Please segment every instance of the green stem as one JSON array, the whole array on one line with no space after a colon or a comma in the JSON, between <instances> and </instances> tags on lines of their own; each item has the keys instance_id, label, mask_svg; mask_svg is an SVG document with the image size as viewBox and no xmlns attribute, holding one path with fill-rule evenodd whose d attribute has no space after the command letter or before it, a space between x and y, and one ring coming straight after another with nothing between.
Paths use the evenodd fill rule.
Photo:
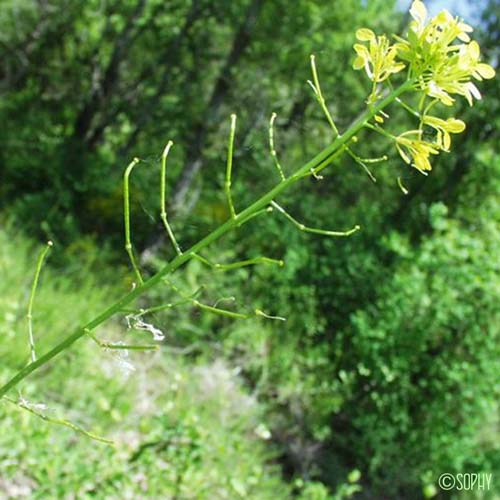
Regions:
<instances>
[{"instance_id":1,"label":"green stem","mask_svg":"<svg viewBox=\"0 0 500 500\"><path fill-rule=\"evenodd\" d=\"M226 169L225 189L228 205L230 210L231 218L234 220L236 216L231 193L231 179L232 173L233 151L234 140L236 124L236 115L232 113L231 117L231 121L229 138Z\"/></svg>"},{"instance_id":2,"label":"green stem","mask_svg":"<svg viewBox=\"0 0 500 500\"><path fill-rule=\"evenodd\" d=\"M345 133L337 138L317 155L301 167L291 176L282 181L233 218L229 219L204 238L199 241L184 253L175 257L154 275L122 297L85 325L75 330L49 351L17 372L9 381L0 388L0 398L29 375L68 348L79 339L106 321L153 287L161 283L164 278L179 268L192 258L192 254L200 252L227 233L235 229L250 219L253 214L264 209L280 194L304 176L308 174L332 156L363 128L372 119L374 115L394 101L398 96L410 89L413 84L413 80L408 80L361 115Z\"/></svg>"},{"instance_id":3,"label":"green stem","mask_svg":"<svg viewBox=\"0 0 500 500\"><path fill-rule=\"evenodd\" d=\"M131 240L130 217L130 206L129 183L129 177L133 169L139 162L139 158L134 158L130 164L127 167L124 174L124 218L125 240L125 249L129 257L138 281L139 285L143 285L143 279L138 266L136 262L132 246Z\"/></svg>"},{"instance_id":4,"label":"green stem","mask_svg":"<svg viewBox=\"0 0 500 500\"><path fill-rule=\"evenodd\" d=\"M368 123L364 126L388 138L392 141L394 141L396 138L391 134L381 127L375 126L369 123Z\"/></svg>"},{"instance_id":5,"label":"green stem","mask_svg":"<svg viewBox=\"0 0 500 500\"><path fill-rule=\"evenodd\" d=\"M347 153L354 159L356 163L360 165L365 171L369 177L372 181L372 182L376 183L377 181L375 177L370 170L363 159L356 155L351 149L347 149Z\"/></svg>"},{"instance_id":6,"label":"green stem","mask_svg":"<svg viewBox=\"0 0 500 500\"><path fill-rule=\"evenodd\" d=\"M88 334L96 344L100 347L104 349L121 350L149 351L153 350L157 350L159 346L157 345L137 345L120 344L104 341L102 341L98 338L92 333L88 331Z\"/></svg>"},{"instance_id":7,"label":"green stem","mask_svg":"<svg viewBox=\"0 0 500 500\"><path fill-rule=\"evenodd\" d=\"M426 97L427 97L425 93L423 93L419 103L419 113L420 117L419 130L422 130L423 124L424 113Z\"/></svg>"},{"instance_id":8,"label":"green stem","mask_svg":"<svg viewBox=\"0 0 500 500\"><path fill-rule=\"evenodd\" d=\"M407 111L413 116L419 119L420 119L420 114L412 108L406 103L402 100L398 98L396 101L397 102Z\"/></svg>"},{"instance_id":9,"label":"green stem","mask_svg":"<svg viewBox=\"0 0 500 500\"><path fill-rule=\"evenodd\" d=\"M211 268L216 269L222 271L233 270L238 268L256 265L261 264L274 264L282 267L285 263L281 260L278 260L262 256L243 260L226 264L214 263L200 255L194 253L193 257L197 260Z\"/></svg>"},{"instance_id":10,"label":"green stem","mask_svg":"<svg viewBox=\"0 0 500 500\"><path fill-rule=\"evenodd\" d=\"M271 203L274 208L275 208L282 214L300 230L305 232L327 236L339 237L344 236L349 236L354 233L361 229L359 225L347 231L336 231L326 230L308 227L301 223L292 216L282 207L273 200Z\"/></svg>"},{"instance_id":11,"label":"green stem","mask_svg":"<svg viewBox=\"0 0 500 500\"><path fill-rule=\"evenodd\" d=\"M274 160L275 165L281 179L281 180L285 180L285 176L283 170L279 161L277 155L274 144L274 122L277 116L276 113L272 113L269 124L269 141L270 153Z\"/></svg>"},{"instance_id":12,"label":"green stem","mask_svg":"<svg viewBox=\"0 0 500 500\"><path fill-rule=\"evenodd\" d=\"M91 439L110 445L114 445L113 441L97 435L84 429L81 427L66 420L50 417L43 413L37 411L29 406L25 403L16 401L6 396L5 399L9 402L47 422L58 425L61 425L69 428Z\"/></svg>"},{"instance_id":13,"label":"green stem","mask_svg":"<svg viewBox=\"0 0 500 500\"><path fill-rule=\"evenodd\" d=\"M219 308L215 306L217 305L211 306L203 303L194 298L194 295L188 296L183 293L180 289L173 284L169 283L173 290L177 292L182 297L189 301L196 306L211 313L236 319L246 319L250 316L246 315L248 314L238 313ZM195 295L197 294L195 291Z\"/></svg>"},{"instance_id":14,"label":"green stem","mask_svg":"<svg viewBox=\"0 0 500 500\"><path fill-rule=\"evenodd\" d=\"M311 54L310 59L311 67L313 78L313 86L318 101L326 117L329 124L336 136L339 136L339 131L329 111L322 93L316 66L315 61L315 56Z\"/></svg>"},{"instance_id":15,"label":"green stem","mask_svg":"<svg viewBox=\"0 0 500 500\"><path fill-rule=\"evenodd\" d=\"M164 150L162 155L161 170L161 181L160 185L161 197L160 208L161 212L160 216L164 226L177 254L180 255L182 252L180 247L175 237L167 218L166 207L166 167L167 159L171 146L172 148L173 142L169 141L166 146Z\"/></svg>"},{"instance_id":16,"label":"green stem","mask_svg":"<svg viewBox=\"0 0 500 500\"><path fill-rule=\"evenodd\" d=\"M35 274L33 281L29 300L27 316L28 323L29 345L30 345L31 359L32 362L36 361L36 356L32 320L33 316L32 313L34 300L38 283L39 278L44 261L49 251L53 244L52 241L48 241L46 246L40 253L37 263Z\"/></svg>"},{"instance_id":17,"label":"green stem","mask_svg":"<svg viewBox=\"0 0 500 500\"><path fill-rule=\"evenodd\" d=\"M347 144L343 144L336 152L313 168L302 176L307 177L311 175L315 178L320 180L324 177L318 175L321 171L329 165L338 157L342 155L345 151L349 149Z\"/></svg>"}]
</instances>

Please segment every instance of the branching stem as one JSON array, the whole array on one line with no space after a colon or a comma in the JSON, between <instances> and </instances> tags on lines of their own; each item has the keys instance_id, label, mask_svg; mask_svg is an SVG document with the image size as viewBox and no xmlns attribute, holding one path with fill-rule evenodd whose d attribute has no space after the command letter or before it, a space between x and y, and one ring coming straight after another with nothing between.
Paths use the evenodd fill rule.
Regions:
<instances>
[{"instance_id":1,"label":"branching stem","mask_svg":"<svg viewBox=\"0 0 500 500\"><path fill-rule=\"evenodd\" d=\"M272 264L277 265L281 267L284 265L284 261L265 257L257 257L227 264L214 263L200 255L196 254L197 255L193 255L194 258L209 267L222 271L233 270L238 268L256 265L261 264Z\"/></svg>"},{"instance_id":2,"label":"branching stem","mask_svg":"<svg viewBox=\"0 0 500 500\"><path fill-rule=\"evenodd\" d=\"M81 427L66 420L50 417L47 415L38 411L27 403L22 400L16 401L8 396L4 396L5 399L12 404L32 414L45 421L53 424L60 425L67 427L81 434L90 439L104 443L110 445L114 445L113 441L95 434L86 430Z\"/></svg>"},{"instance_id":3,"label":"branching stem","mask_svg":"<svg viewBox=\"0 0 500 500\"><path fill-rule=\"evenodd\" d=\"M315 93L317 99L330 125L336 136L339 136L339 131L329 111L322 93L320 85L319 80L318 74L315 62L315 55L310 56L311 67L313 78L313 83L311 86Z\"/></svg>"},{"instance_id":4,"label":"branching stem","mask_svg":"<svg viewBox=\"0 0 500 500\"><path fill-rule=\"evenodd\" d=\"M209 312L215 314L232 318L237 319L247 319L248 315L231 311L224 309L219 308L216 306L211 306L203 303L194 297L197 293L191 295L187 295L178 288L178 287L171 283L169 284L173 290L186 300L190 302L197 307L201 309Z\"/></svg>"},{"instance_id":5,"label":"branching stem","mask_svg":"<svg viewBox=\"0 0 500 500\"><path fill-rule=\"evenodd\" d=\"M233 218L232 217L194 245L189 250L174 258L155 274L126 294L99 314L86 324L76 329L49 351L17 372L13 377L0 388L0 397L4 396L9 390L16 386L29 375L61 353L86 334L86 330L92 330L132 303L149 290L162 282L165 277L181 267L192 258L192 254L200 252L229 232L251 219L254 214L264 209L280 194L315 169L332 158L340 150L361 130L372 120L375 115L412 87L414 80L408 80L403 84L394 90L367 110L340 136L313 158L296 170L294 174L282 181L243 210Z\"/></svg>"},{"instance_id":6,"label":"branching stem","mask_svg":"<svg viewBox=\"0 0 500 500\"><path fill-rule=\"evenodd\" d=\"M365 127L370 129L394 141L396 138L391 134L384 129L375 125L369 124L371 123L367 123L366 122Z\"/></svg>"},{"instance_id":7,"label":"branching stem","mask_svg":"<svg viewBox=\"0 0 500 500\"><path fill-rule=\"evenodd\" d=\"M134 345L115 343L104 341L102 341L90 331L86 334L100 347L104 349L119 350L149 351L158 349L158 345Z\"/></svg>"},{"instance_id":8,"label":"branching stem","mask_svg":"<svg viewBox=\"0 0 500 500\"><path fill-rule=\"evenodd\" d=\"M355 162L362 166L362 167L373 182L376 183L377 181L375 177L369 169L367 164L379 163L387 160L388 158L387 156L383 156L378 158L362 158L360 157L350 149L347 149L347 153L355 160Z\"/></svg>"},{"instance_id":9,"label":"branching stem","mask_svg":"<svg viewBox=\"0 0 500 500\"><path fill-rule=\"evenodd\" d=\"M300 230L305 232L327 236L340 237L350 236L351 235L361 229L358 224L348 231L334 231L308 227L301 223L292 216L282 207L273 200L271 203L274 208L275 208L282 214Z\"/></svg>"}]
</instances>

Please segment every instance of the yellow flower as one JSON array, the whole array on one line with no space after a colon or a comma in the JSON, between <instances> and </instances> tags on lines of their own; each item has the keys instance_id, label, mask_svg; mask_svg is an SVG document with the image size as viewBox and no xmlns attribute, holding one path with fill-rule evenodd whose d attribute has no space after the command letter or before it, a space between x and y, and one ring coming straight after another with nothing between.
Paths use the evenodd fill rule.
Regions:
<instances>
[{"instance_id":1,"label":"yellow flower","mask_svg":"<svg viewBox=\"0 0 500 500\"><path fill-rule=\"evenodd\" d=\"M423 123L433 128L437 131L437 139L436 143L441 150L449 151L451 140L450 133L456 134L464 131L466 126L462 120L451 118L445 120L428 115L423 118Z\"/></svg>"},{"instance_id":2,"label":"yellow flower","mask_svg":"<svg viewBox=\"0 0 500 500\"><path fill-rule=\"evenodd\" d=\"M461 44L455 54L441 64L426 85L426 90L428 95L438 99L445 105L451 105L454 101L450 94L463 95L471 106L474 98L478 100L481 99L481 95L475 84L471 81L471 77L477 80L490 79L495 76L495 71L490 65L479 62L480 56L480 51L479 46L476 41L472 41L468 44Z\"/></svg>"},{"instance_id":3,"label":"yellow flower","mask_svg":"<svg viewBox=\"0 0 500 500\"><path fill-rule=\"evenodd\" d=\"M419 0L414 0L410 9L410 14L414 20L410 24L410 29L420 38L430 43L438 41L447 45L454 41L457 38L463 42L467 42L471 39L468 34L473 31L472 27L461 21L457 18L455 18L445 9L441 11L427 23L427 10L424 3Z\"/></svg>"},{"instance_id":4,"label":"yellow flower","mask_svg":"<svg viewBox=\"0 0 500 500\"><path fill-rule=\"evenodd\" d=\"M471 81L471 77L479 80L495 77L495 71L490 65L479 62L480 56L479 45L474 41L470 41L469 33L473 31L471 27L444 10L431 19L427 21L427 11L424 4L419 0L415 0L410 10L413 20L410 24L407 40L396 36L398 41L396 45L399 57L408 63L410 68L410 76L417 80L417 88L421 89L430 97L437 99L447 106L453 105L454 99L450 96L455 94L464 96L472 106L473 98L480 99L481 95L475 85Z\"/></svg>"},{"instance_id":5,"label":"yellow flower","mask_svg":"<svg viewBox=\"0 0 500 500\"><path fill-rule=\"evenodd\" d=\"M354 46L357 56L353 64L353 68L357 70L364 68L369 78L375 83L379 83L385 80L392 74L399 72L406 66L403 62L396 62L397 50L395 45L390 45L389 41L385 35L380 36L376 36L374 32L368 29L365 28L357 30L356 35L357 39L362 42L368 42L368 47L362 44L355 44Z\"/></svg>"},{"instance_id":6,"label":"yellow flower","mask_svg":"<svg viewBox=\"0 0 500 500\"><path fill-rule=\"evenodd\" d=\"M427 15L427 10L424 3L418 0L415 0L412 4L410 10L410 14L413 18L415 22L412 22L411 28L418 33L422 32L424 28Z\"/></svg>"},{"instance_id":7,"label":"yellow flower","mask_svg":"<svg viewBox=\"0 0 500 500\"><path fill-rule=\"evenodd\" d=\"M420 130L411 130L402 134L396 138L396 147L400 155L406 163L412 165L422 173L426 174L426 171L432 170L432 166L429 159L430 155L435 155L439 154L439 150L436 145L426 142L420 138L422 133ZM416 136L416 138L408 138L412 135Z\"/></svg>"},{"instance_id":8,"label":"yellow flower","mask_svg":"<svg viewBox=\"0 0 500 500\"><path fill-rule=\"evenodd\" d=\"M373 117L376 124L366 126L394 139L398 151L403 160L425 174L433 168L430 161L432 155L437 155L442 151L449 151L451 144L451 134L461 133L465 128L465 122L454 118L442 119L427 114L437 102L450 106L455 102L454 96L461 95L472 105L474 99L481 99L481 95L472 80L492 79L495 75L495 70L489 65L481 61L479 44L470 40L471 27L445 10L430 19L424 3L420 0L414 0L411 6L410 13L412 18L406 38L395 36L397 42L391 45L386 36L377 36L369 29L364 28L357 31L356 36L359 42L354 45L357 56L353 64L354 69L364 69L373 83L372 91L367 100L368 104L373 104L379 96L380 84L406 67L408 72L406 86L421 95L418 112L399 98L398 102L420 120L419 129L405 132L396 137L382 129L383 117L377 114ZM423 139L424 125L435 130L435 138L432 142ZM426 102L426 98L431 98L431 103Z\"/></svg>"}]
</instances>

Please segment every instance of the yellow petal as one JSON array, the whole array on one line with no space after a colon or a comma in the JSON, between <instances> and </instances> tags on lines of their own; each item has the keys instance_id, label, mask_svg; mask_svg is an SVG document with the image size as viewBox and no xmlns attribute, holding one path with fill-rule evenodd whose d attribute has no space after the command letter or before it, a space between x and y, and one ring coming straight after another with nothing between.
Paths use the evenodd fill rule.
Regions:
<instances>
[{"instance_id":1,"label":"yellow petal","mask_svg":"<svg viewBox=\"0 0 500 500\"><path fill-rule=\"evenodd\" d=\"M468 43L470 40L469 34L468 36L467 33L463 32L460 32L457 36L458 39L464 42Z\"/></svg>"},{"instance_id":2,"label":"yellow petal","mask_svg":"<svg viewBox=\"0 0 500 500\"><path fill-rule=\"evenodd\" d=\"M476 70L482 78L489 79L494 78L495 74L496 74L494 68L491 66L487 64L483 63L479 63L476 68Z\"/></svg>"},{"instance_id":3,"label":"yellow petal","mask_svg":"<svg viewBox=\"0 0 500 500\"><path fill-rule=\"evenodd\" d=\"M410 9L410 13L413 18L422 26L425 22L427 15L427 10L424 4L419 0L414 0Z\"/></svg>"},{"instance_id":4,"label":"yellow petal","mask_svg":"<svg viewBox=\"0 0 500 500\"><path fill-rule=\"evenodd\" d=\"M472 82L468 82L466 85L467 88L472 95L474 97L478 100L481 100L482 97L478 89Z\"/></svg>"},{"instance_id":5,"label":"yellow petal","mask_svg":"<svg viewBox=\"0 0 500 500\"><path fill-rule=\"evenodd\" d=\"M443 146L446 151L449 151L451 144L451 139L450 134L446 131L444 131L443 136Z\"/></svg>"},{"instance_id":6,"label":"yellow petal","mask_svg":"<svg viewBox=\"0 0 500 500\"><path fill-rule=\"evenodd\" d=\"M365 60L363 57L359 56L357 57L356 57L353 63L353 69L357 70L362 69L365 64Z\"/></svg>"},{"instance_id":7,"label":"yellow petal","mask_svg":"<svg viewBox=\"0 0 500 500\"><path fill-rule=\"evenodd\" d=\"M354 46L353 47L357 54L364 59L367 60L369 59L369 53L368 49L364 45L358 44L354 44Z\"/></svg>"},{"instance_id":8,"label":"yellow petal","mask_svg":"<svg viewBox=\"0 0 500 500\"><path fill-rule=\"evenodd\" d=\"M462 30L464 32L469 32L467 33L473 32L473 28L469 25L463 22L459 22L458 24L458 28Z\"/></svg>"},{"instance_id":9,"label":"yellow petal","mask_svg":"<svg viewBox=\"0 0 500 500\"><path fill-rule=\"evenodd\" d=\"M468 88L464 88L464 94L463 94L467 100L470 106L473 106L473 101L472 96Z\"/></svg>"},{"instance_id":10,"label":"yellow petal","mask_svg":"<svg viewBox=\"0 0 500 500\"><path fill-rule=\"evenodd\" d=\"M405 162L405 163L410 164L411 162L410 158L407 155L401 146L396 141L396 147L400 155Z\"/></svg>"},{"instance_id":11,"label":"yellow petal","mask_svg":"<svg viewBox=\"0 0 500 500\"><path fill-rule=\"evenodd\" d=\"M369 29L365 28L361 28L356 31L356 38L361 41L369 41L374 39L375 35L373 31Z\"/></svg>"},{"instance_id":12,"label":"yellow petal","mask_svg":"<svg viewBox=\"0 0 500 500\"><path fill-rule=\"evenodd\" d=\"M445 128L447 123L443 120L439 118L432 116L428 115L423 117L423 123L427 124L435 128Z\"/></svg>"},{"instance_id":13,"label":"yellow petal","mask_svg":"<svg viewBox=\"0 0 500 500\"><path fill-rule=\"evenodd\" d=\"M427 157L421 154L418 154L414 156L414 165L417 169L421 171L432 170L432 167Z\"/></svg>"},{"instance_id":14,"label":"yellow petal","mask_svg":"<svg viewBox=\"0 0 500 500\"><path fill-rule=\"evenodd\" d=\"M479 59L480 53L480 49L479 45L476 41L472 41L468 46L468 51L469 55L472 59L477 61Z\"/></svg>"},{"instance_id":15,"label":"yellow petal","mask_svg":"<svg viewBox=\"0 0 500 500\"><path fill-rule=\"evenodd\" d=\"M466 127L465 123L461 120L457 119L449 118L446 123L446 130L451 133L460 133L464 131Z\"/></svg>"},{"instance_id":16,"label":"yellow petal","mask_svg":"<svg viewBox=\"0 0 500 500\"><path fill-rule=\"evenodd\" d=\"M396 63L390 68L390 72L392 73L396 73L404 69L405 68L405 64L403 63Z\"/></svg>"},{"instance_id":17,"label":"yellow petal","mask_svg":"<svg viewBox=\"0 0 500 500\"><path fill-rule=\"evenodd\" d=\"M434 97L438 99L445 105L449 106L453 105L454 99L445 91L440 87L432 80L429 83L429 88L428 92L427 92L429 96Z\"/></svg>"},{"instance_id":18,"label":"yellow petal","mask_svg":"<svg viewBox=\"0 0 500 500\"><path fill-rule=\"evenodd\" d=\"M449 20L451 16L448 11L445 9L441 11L434 17L433 22L434 23L438 25L443 25L449 22Z\"/></svg>"}]
</instances>

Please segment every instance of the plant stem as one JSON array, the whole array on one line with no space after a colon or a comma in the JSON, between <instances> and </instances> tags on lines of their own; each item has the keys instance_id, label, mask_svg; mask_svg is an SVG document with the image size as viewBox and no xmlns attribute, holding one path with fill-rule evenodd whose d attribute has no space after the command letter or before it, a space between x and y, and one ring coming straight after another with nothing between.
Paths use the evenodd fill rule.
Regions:
<instances>
[{"instance_id":1,"label":"plant stem","mask_svg":"<svg viewBox=\"0 0 500 500\"><path fill-rule=\"evenodd\" d=\"M275 163L276 168L278 171L281 180L285 180L285 176L283 170L279 161L277 155L274 144L274 132L273 125L274 127L274 122L277 116L276 113L272 113L269 124L269 141L270 153Z\"/></svg>"},{"instance_id":2,"label":"plant stem","mask_svg":"<svg viewBox=\"0 0 500 500\"><path fill-rule=\"evenodd\" d=\"M180 255L182 252L180 247L175 237L167 218L166 207L166 167L167 159L171 146L172 148L173 142L169 141L166 146L164 150L162 155L161 170L160 189L161 193L160 209L161 211L160 216L164 226L177 254Z\"/></svg>"},{"instance_id":3,"label":"plant stem","mask_svg":"<svg viewBox=\"0 0 500 500\"><path fill-rule=\"evenodd\" d=\"M143 284L143 279L138 266L136 262L131 241L130 218L130 206L129 183L129 177L133 169L139 162L139 158L134 158L130 164L127 167L124 174L124 219L125 241L125 247L126 251L129 256L132 266L137 278L139 286Z\"/></svg>"},{"instance_id":4,"label":"plant stem","mask_svg":"<svg viewBox=\"0 0 500 500\"><path fill-rule=\"evenodd\" d=\"M282 214L300 230L306 232L328 236L340 237L341 236L349 236L354 233L361 229L359 225L347 231L334 231L308 227L298 221L292 216L282 207L274 201L271 201L272 206L278 210Z\"/></svg>"},{"instance_id":5,"label":"plant stem","mask_svg":"<svg viewBox=\"0 0 500 500\"><path fill-rule=\"evenodd\" d=\"M60 425L67 427L91 439L110 445L114 445L113 441L97 435L84 429L83 428L64 419L60 419L51 417L32 408L27 404L22 402L16 401L6 396L5 399L9 402L18 407L29 412L45 421L53 424Z\"/></svg>"},{"instance_id":6,"label":"plant stem","mask_svg":"<svg viewBox=\"0 0 500 500\"><path fill-rule=\"evenodd\" d=\"M235 229L252 218L254 214L264 209L280 194L303 177L322 164L349 142L352 137L359 133L378 112L390 104L400 95L411 88L413 81L408 79L406 82L371 107L357 119L345 133L336 137L334 141L317 155L301 167L292 175L283 180L245 209L229 219L204 238L199 241L187 251L175 257L154 275L132 290L118 300L85 325L78 328L49 351L17 372L15 376L0 388L0 398L29 375L68 348L75 342L116 314L150 289L162 282L165 276L172 273L192 258L192 254L201 251L230 231Z\"/></svg>"},{"instance_id":7,"label":"plant stem","mask_svg":"<svg viewBox=\"0 0 500 500\"><path fill-rule=\"evenodd\" d=\"M315 92L317 99L332 129L336 136L339 136L339 131L329 111L322 93L319 81L319 79L315 62L315 56L311 54L310 59L312 73Z\"/></svg>"},{"instance_id":8,"label":"plant stem","mask_svg":"<svg viewBox=\"0 0 500 500\"><path fill-rule=\"evenodd\" d=\"M30 295L29 300L27 316L28 324L29 343L30 347L31 359L32 362L36 361L36 355L34 338L32 320L33 316L32 313L34 300L38 283L39 278L44 261L49 251L53 244L52 241L48 241L44 249L40 252L37 263L35 274L33 281Z\"/></svg>"},{"instance_id":9,"label":"plant stem","mask_svg":"<svg viewBox=\"0 0 500 500\"><path fill-rule=\"evenodd\" d=\"M285 265L282 260L278 260L266 257L258 257L247 259L240 261L234 262L227 264L214 263L198 254L193 254L194 258L209 267L222 271L231 270L243 267L256 265L259 264L275 264L281 266Z\"/></svg>"},{"instance_id":10,"label":"plant stem","mask_svg":"<svg viewBox=\"0 0 500 500\"><path fill-rule=\"evenodd\" d=\"M233 151L234 140L236 124L236 115L232 113L231 118L230 133L229 137L226 170L225 189L228 205L230 210L231 218L234 220L236 216L231 193L231 179L232 173Z\"/></svg>"}]
</instances>

